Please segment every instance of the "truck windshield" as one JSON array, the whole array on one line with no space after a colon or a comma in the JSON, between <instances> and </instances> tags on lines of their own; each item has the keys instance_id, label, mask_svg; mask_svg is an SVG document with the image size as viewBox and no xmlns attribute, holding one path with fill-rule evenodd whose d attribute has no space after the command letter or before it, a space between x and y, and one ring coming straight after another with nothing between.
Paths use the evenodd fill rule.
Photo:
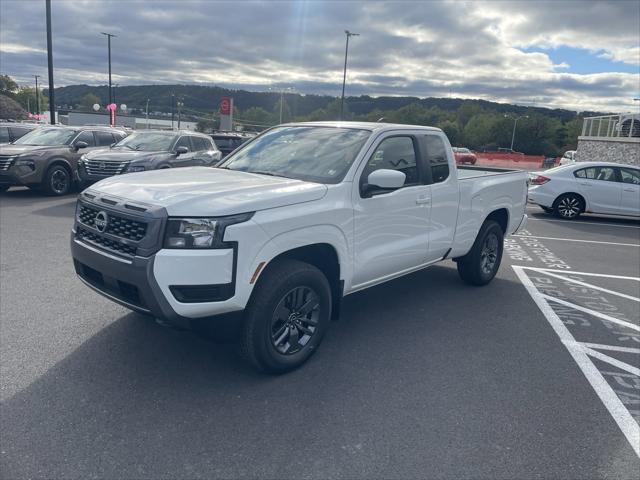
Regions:
<instances>
[{"instance_id":1,"label":"truck windshield","mask_svg":"<svg viewBox=\"0 0 640 480\"><path fill-rule=\"evenodd\" d=\"M14 144L41 146L45 146L68 145L75 136L77 131L64 128L42 128L31 131L14 142Z\"/></svg>"},{"instance_id":2,"label":"truck windshield","mask_svg":"<svg viewBox=\"0 0 640 480\"><path fill-rule=\"evenodd\" d=\"M112 147L139 151L169 151L176 135L172 134L153 132L143 132L132 134L122 140Z\"/></svg>"},{"instance_id":3,"label":"truck windshield","mask_svg":"<svg viewBox=\"0 0 640 480\"><path fill-rule=\"evenodd\" d=\"M277 127L261 135L231 155L220 167L227 169L278 176L321 183L338 183L343 179L371 132L367 130L332 127L308 126Z\"/></svg>"}]
</instances>

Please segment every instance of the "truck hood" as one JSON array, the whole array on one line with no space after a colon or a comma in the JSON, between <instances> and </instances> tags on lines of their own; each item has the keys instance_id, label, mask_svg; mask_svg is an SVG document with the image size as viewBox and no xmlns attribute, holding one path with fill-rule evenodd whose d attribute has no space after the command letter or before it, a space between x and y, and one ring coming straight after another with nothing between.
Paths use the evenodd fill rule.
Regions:
<instances>
[{"instance_id":1,"label":"truck hood","mask_svg":"<svg viewBox=\"0 0 640 480\"><path fill-rule=\"evenodd\" d=\"M134 202L164 207L170 216L222 216L286 206L321 199L326 193L327 189L325 185L280 177L275 177L258 174L207 167L182 168L159 170L114 176L100 181L88 189L91 193L122 198Z\"/></svg>"}]
</instances>

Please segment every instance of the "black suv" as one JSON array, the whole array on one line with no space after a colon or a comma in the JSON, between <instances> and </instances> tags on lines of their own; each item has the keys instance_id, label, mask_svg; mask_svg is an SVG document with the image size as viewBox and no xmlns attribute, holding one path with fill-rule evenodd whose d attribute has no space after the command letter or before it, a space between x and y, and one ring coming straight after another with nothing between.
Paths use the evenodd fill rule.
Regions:
<instances>
[{"instance_id":1,"label":"black suv","mask_svg":"<svg viewBox=\"0 0 640 480\"><path fill-rule=\"evenodd\" d=\"M21 137L27 133L33 130L39 126L33 123L20 123L2 122L0 125L0 144L4 144L13 142Z\"/></svg>"},{"instance_id":2,"label":"black suv","mask_svg":"<svg viewBox=\"0 0 640 480\"><path fill-rule=\"evenodd\" d=\"M117 128L94 126L73 127L63 126L41 126L23 136L11 144L0 146L0 193L12 186L27 186L31 188L40 189L51 195L66 195L72 190L78 160L83 153L98 148L107 146L124 138L127 133Z\"/></svg>"},{"instance_id":3,"label":"black suv","mask_svg":"<svg viewBox=\"0 0 640 480\"><path fill-rule=\"evenodd\" d=\"M191 131L180 131L142 130L132 134L123 140L107 149L87 153L79 160L78 171L80 183L84 186L110 176L126 173L167 168L194 166L216 166L221 159L221 153L216 147L209 136Z\"/></svg>"},{"instance_id":4,"label":"black suv","mask_svg":"<svg viewBox=\"0 0 640 480\"><path fill-rule=\"evenodd\" d=\"M217 147L222 153L222 157L224 158L241 145L247 141L255 137L255 134L228 132L217 132L210 135Z\"/></svg>"}]
</instances>

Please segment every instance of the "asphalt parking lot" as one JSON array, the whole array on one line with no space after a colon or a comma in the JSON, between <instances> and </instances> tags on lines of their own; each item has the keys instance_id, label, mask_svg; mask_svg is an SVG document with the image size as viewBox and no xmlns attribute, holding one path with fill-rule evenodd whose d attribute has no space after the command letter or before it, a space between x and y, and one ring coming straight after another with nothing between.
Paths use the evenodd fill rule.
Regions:
<instances>
[{"instance_id":1,"label":"asphalt parking lot","mask_svg":"<svg viewBox=\"0 0 640 480\"><path fill-rule=\"evenodd\" d=\"M300 370L281 377L259 376L243 364L231 343L215 343L205 336L168 329L99 297L75 279L68 246L75 197L45 198L27 190L15 189L0 197L0 267L1 477L6 478L478 478L496 479L561 478L636 478L640 467L640 223L634 220L587 216L572 222L557 220L530 206L528 231L509 239L499 276L486 288L469 287L460 281L452 261L345 298L341 319L333 324L317 354Z\"/></svg>"}]
</instances>

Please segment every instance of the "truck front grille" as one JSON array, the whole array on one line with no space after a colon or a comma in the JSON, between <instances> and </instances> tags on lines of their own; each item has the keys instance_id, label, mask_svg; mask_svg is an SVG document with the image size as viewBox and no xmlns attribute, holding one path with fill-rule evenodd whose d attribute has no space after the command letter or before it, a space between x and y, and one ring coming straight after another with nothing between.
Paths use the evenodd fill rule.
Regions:
<instances>
[{"instance_id":1,"label":"truck front grille","mask_svg":"<svg viewBox=\"0 0 640 480\"><path fill-rule=\"evenodd\" d=\"M136 248L130 246L107 238L83 228L79 227L77 231L77 237L78 239L97 246L116 254L127 256L134 256L136 252Z\"/></svg>"},{"instance_id":2,"label":"truck front grille","mask_svg":"<svg viewBox=\"0 0 640 480\"><path fill-rule=\"evenodd\" d=\"M96 160L85 160L85 168L88 174L92 175L109 176L121 174L129 162L127 161L118 161Z\"/></svg>"},{"instance_id":3,"label":"truck front grille","mask_svg":"<svg viewBox=\"0 0 640 480\"><path fill-rule=\"evenodd\" d=\"M144 238L147 230L147 224L143 222L137 221L116 215L106 211L108 217L105 232L118 237L138 242ZM79 222L89 227L95 228L95 219L100 210L84 205L80 205L78 216Z\"/></svg>"},{"instance_id":4,"label":"truck front grille","mask_svg":"<svg viewBox=\"0 0 640 480\"><path fill-rule=\"evenodd\" d=\"M13 162L14 158L13 156L0 156L0 171L7 171L11 166Z\"/></svg>"}]
</instances>

